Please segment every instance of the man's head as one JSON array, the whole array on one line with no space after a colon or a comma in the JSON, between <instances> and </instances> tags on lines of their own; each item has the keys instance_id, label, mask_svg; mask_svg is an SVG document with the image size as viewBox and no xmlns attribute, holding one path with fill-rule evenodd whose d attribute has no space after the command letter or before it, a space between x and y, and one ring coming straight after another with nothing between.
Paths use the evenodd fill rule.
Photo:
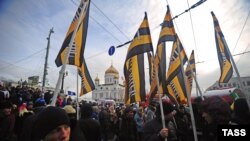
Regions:
<instances>
[{"instance_id":1,"label":"man's head","mask_svg":"<svg viewBox=\"0 0 250 141\"><path fill-rule=\"evenodd\" d=\"M172 103L168 102L164 102L162 103L163 109L164 116L166 121L167 119L167 121L172 119L174 117L175 113L176 113L175 108ZM160 118L161 116L161 112L160 105L161 104L157 105L156 114L156 116Z\"/></svg>"},{"instance_id":2,"label":"man's head","mask_svg":"<svg viewBox=\"0 0 250 141\"><path fill-rule=\"evenodd\" d=\"M12 106L11 102L4 100L5 101L1 101L0 104L0 110L2 110L6 116L9 116L11 114Z\"/></svg>"},{"instance_id":3,"label":"man's head","mask_svg":"<svg viewBox=\"0 0 250 141\"><path fill-rule=\"evenodd\" d=\"M36 115L36 118L34 122L34 127L33 131L32 140L37 141L44 140L49 141L60 140L64 141L68 141L70 136L70 122L69 118L64 110L58 107L54 107L50 106L42 110L41 112Z\"/></svg>"}]
</instances>

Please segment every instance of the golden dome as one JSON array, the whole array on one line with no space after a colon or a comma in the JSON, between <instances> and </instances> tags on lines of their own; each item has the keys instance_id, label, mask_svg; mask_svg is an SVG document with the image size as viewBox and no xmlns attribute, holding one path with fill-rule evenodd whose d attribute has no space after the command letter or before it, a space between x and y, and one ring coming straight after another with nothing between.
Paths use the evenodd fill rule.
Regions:
<instances>
[{"instance_id":1,"label":"golden dome","mask_svg":"<svg viewBox=\"0 0 250 141\"><path fill-rule=\"evenodd\" d=\"M114 74L115 74L119 75L119 73L113 66L112 64L105 72L105 74L111 74L109 73Z\"/></svg>"}]
</instances>

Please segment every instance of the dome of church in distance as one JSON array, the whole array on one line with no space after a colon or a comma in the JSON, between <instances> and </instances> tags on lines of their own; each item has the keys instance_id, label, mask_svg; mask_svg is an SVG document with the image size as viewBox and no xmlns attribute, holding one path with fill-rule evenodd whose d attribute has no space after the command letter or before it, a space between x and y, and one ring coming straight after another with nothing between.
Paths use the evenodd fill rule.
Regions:
<instances>
[{"instance_id":1,"label":"dome of church in distance","mask_svg":"<svg viewBox=\"0 0 250 141\"><path fill-rule=\"evenodd\" d=\"M113 66L112 64L105 72L105 74L115 74L119 75L119 73Z\"/></svg>"}]
</instances>

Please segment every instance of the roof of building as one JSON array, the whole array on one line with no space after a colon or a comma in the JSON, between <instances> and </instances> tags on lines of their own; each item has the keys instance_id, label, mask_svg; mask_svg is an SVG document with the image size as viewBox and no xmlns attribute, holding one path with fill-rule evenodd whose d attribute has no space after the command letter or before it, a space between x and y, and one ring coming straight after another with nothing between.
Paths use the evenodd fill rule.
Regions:
<instances>
[{"instance_id":1,"label":"roof of building","mask_svg":"<svg viewBox=\"0 0 250 141\"><path fill-rule=\"evenodd\" d=\"M105 72L105 74L115 74L119 75L119 73L113 66L112 64Z\"/></svg>"}]
</instances>

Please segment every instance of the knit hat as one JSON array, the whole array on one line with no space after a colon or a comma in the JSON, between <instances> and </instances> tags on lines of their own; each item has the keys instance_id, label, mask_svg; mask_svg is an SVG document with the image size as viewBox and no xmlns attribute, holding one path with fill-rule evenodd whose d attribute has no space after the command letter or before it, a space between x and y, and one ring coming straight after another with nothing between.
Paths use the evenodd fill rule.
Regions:
<instances>
[{"instance_id":1,"label":"knit hat","mask_svg":"<svg viewBox=\"0 0 250 141\"><path fill-rule=\"evenodd\" d=\"M37 114L36 117L34 124L32 140L35 141L39 141L45 138L51 131L55 129L59 126L65 124L70 126L70 122L69 117L68 118L66 111L58 107L54 107L50 106L48 107L47 107Z\"/></svg>"},{"instance_id":2,"label":"knit hat","mask_svg":"<svg viewBox=\"0 0 250 141\"><path fill-rule=\"evenodd\" d=\"M39 98L35 101L34 106L35 107L46 106L46 103L44 99L43 98Z\"/></svg>"},{"instance_id":3,"label":"knit hat","mask_svg":"<svg viewBox=\"0 0 250 141\"><path fill-rule=\"evenodd\" d=\"M71 106L73 105L66 105L66 107L65 105L63 109L66 111L67 114L75 114L76 112L76 110Z\"/></svg>"},{"instance_id":4,"label":"knit hat","mask_svg":"<svg viewBox=\"0 0 250 141\"><path fill-rule=\"evenodd\" d=\"M85 103L85 105L84 103L81 107L81 117L84 118L90 118L92 114L93 110L90 104Z\"/></svg>"}]
</instances>

